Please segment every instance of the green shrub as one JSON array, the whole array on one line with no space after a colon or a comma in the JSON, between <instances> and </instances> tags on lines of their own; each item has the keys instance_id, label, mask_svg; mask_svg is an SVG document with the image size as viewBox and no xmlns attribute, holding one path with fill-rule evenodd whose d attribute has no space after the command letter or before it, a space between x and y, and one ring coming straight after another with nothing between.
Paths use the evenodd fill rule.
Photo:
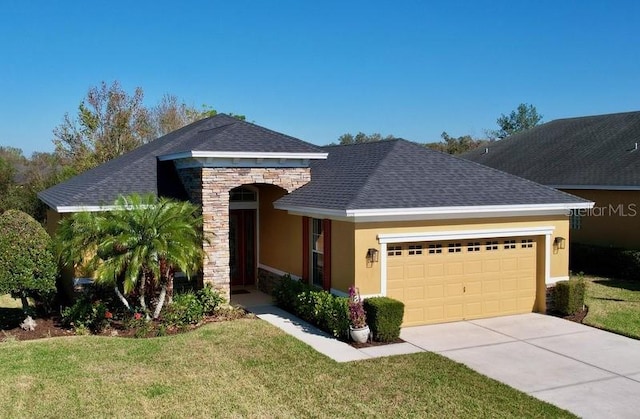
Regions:
<instances>
[{"instance_id":1,"label":"green shrub","mask_svg":"<svg viewBox=\"0 0 640 419\"><path fill-rule=\"evenodd\" d=\"M397 300L386 297L373 297L364 300L364 306L369 325L375 341L390 342L399 338L401 325L403 320L404 310L404 304Z\"/></svg>"},{"instance_id":2,"label":"green shrub","mask_svg":"<svg viewBox=\"0 0 640 419\"><path fill-rule=\"evenodd\" d=\"M89 330L94 333L99 333L107 327L112 316L106 305L101 301L93 301L89 295L83 295L77 299L73 305L64 309L62 313L62 320L63 324L69 327L73 327L77 331L81 333L84 330Z\"/></svg>"},{"instance_id":3,"label":"green shrub","mask_svg":"<svg viewBox=\"0 0 640 419\"><path fill-rule=\"evenodd\" d=\"M172 304L166 307L163 317L164 323L171 326L182 327L192 324L196 324L203 320L205 314L202 302L199 300L197 295L191 292L174 295Z\"/></svg>"},{"instance_id":4,"label":"green shrub","mask_svg":"<svg viewBox=\"0 0 640 419\"><path fill-rule=\"evenodd\" d=\"M274 289L274 298L277 305L283 309L290 312L338 338L343 339L347 338L349 324L348 311L348 299L344 297L339 297L285 276Z\"/></svg>"},{"instance_id":5,"label":"green shrub","mask_svg":"<svg viewBox=\"0 0 640 419\"><path fill-rule=\"evenodd\" d=\"M553 292L554 310L555 311L562 315L572 315L583 309L586 283L583 279L572 279L567 281L558 281L555 285Z\"/></svg>"},{"instance_id":6,"label":"green shrub","mask_svg":"<svg viewBox=\"0 0 640 419\"><path fill-rule=\"evenodd\" d=\"M49 235L39 223L26 213L16 210L9 210L0 215L0 295L9 293L15 298L21 298L25 311L28 307L27 298L33 298L37 303L46 307L50 307L55 295L56 288L55 284L58 271L56 262L52 252L52 241Z\"/></svg>"},{"instance_id":7,"label":"green shrub","mask_svg":"<svg viewBox=\"0 0 640 419\"><path fill-rule=\"evenodd\" d=\"M590 274L612 278L634 280L640 280L640 250L633 250L572 243L570 247L570 269L574 272L583 272Z\"/></svg>"},{"instance_id":8,"label":"green shrub","mask_svg":"<svg viewBox=\"0 0 640 419\"><path fill-rule=\"evenodd\" d=\"M198 299L201 303L204 315L209 315L213 314L218 307L226 302L225 298L221 296L219 292L211 287L210 285L206 285L205 287L199 290L196 294Z\"/></svg>"}]
</instances>

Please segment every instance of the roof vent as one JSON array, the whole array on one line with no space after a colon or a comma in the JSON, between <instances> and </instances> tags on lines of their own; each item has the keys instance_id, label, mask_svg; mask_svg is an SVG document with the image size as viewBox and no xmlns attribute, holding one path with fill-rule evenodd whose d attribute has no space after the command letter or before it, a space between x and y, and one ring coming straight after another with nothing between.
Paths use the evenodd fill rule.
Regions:
<instances>
[{"instance_id":1,"label":"roof vent","mask_svg":"<svg viewBox=\"0 0 640 419\"><path fill-rule=\"evenodd\" d=\"M484 153L484 154L488 154L489 150L488 146L487 148L486 146ZM637 142L636 144L636 149L637 147Z\"/></svg>"},{"instance_id":2,"label":"roof vent","mask_svg":"<svg viewBox=\"0 0 640 419\"><path fill-rule=\"evenodd\" d=\"M627 151L632 152L633 152L637 150L638 150L638 144L636 141L634 144L634 148L633 148L630 150Z\"/></svg>"}]
</instances>

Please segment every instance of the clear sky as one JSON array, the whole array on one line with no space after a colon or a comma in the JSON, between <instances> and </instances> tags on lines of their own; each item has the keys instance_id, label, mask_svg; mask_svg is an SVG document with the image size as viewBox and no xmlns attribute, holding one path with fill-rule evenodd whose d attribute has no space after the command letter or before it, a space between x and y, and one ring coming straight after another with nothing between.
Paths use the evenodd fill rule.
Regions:
<instances>
[{"instance_id":1,"label":"clear sky","mask_svg":"<svg viewBox=\"0 0 640 419\"><path fill-rule=\"evenodd\" d=\"M485 130L496 128L496 118L523 102L535 105L546 121L566 117L640 110L640 1L539 0L441 1L226 0L222 1L54 1L0 0L0 145L21 147L27 156L34 151L52 151L52 132L66 113L75 114L89 87L118 80L130 94L137 86L144 88L146 105L155 105L163 94L172 93L192 106L209 105L219 111L245 114L250 121L317 144L327 144L346 132L377 132L423 142L439 141L441 134L482 136Z\"/></svg>"}]
</instances>

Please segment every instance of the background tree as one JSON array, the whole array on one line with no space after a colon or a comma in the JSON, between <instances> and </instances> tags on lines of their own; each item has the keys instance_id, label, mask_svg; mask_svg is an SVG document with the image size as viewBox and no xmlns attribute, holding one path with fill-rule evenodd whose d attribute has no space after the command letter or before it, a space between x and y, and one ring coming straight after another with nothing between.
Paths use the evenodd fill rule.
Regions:
<instances>
[{"instance_id":1,"label":"background tree","mask_svg":"<svg viewBox=\"0 0 640 419\"><path fill-rule=\"evenodd\" d=\"M0 295L9 293L15 298L20 298L25 312L29 309L28 298L33 298L36 302L48 305L55 294L56 287L55 283L58 271L52 249L51 237L38 222L26 213L16 210L9 210L0 215Z\"/></svg>"},{"instance_id":2,"label":"background tree","mask_svg":"<svg viewBox=\"0 0 640 419\"><path fill-rule=\"evenodd\" d=\"M514 134L534 127L542 121L543 116L539 114L534 106L529 104L521 103L516 110L513 110L508 116L503 114L496 120L500 130L489 131L487 134L492 138L502 139Z\"/></svg>"},{"instance_id":3,"label":"background tree","mask_svg":"<svg viewBox=\"0 0 640 419\"><path fill-rule=\"evenodd\" d=\"M382 141L395 139L396 137L392 135L388 135L384 137L379 133L366 134L362 132L359 132L355 135L348 133L342 134L338 139L338 143L341 145L345 145L362 143Z\"/></svg>"},{"instance_id":4,"label":"background tree","mask_svg":"<svg viewBox=\"0 0 640 419\"><path fill-rule=\"evenodd\" d=\"M475 139L468 135L457 137L452 137L446 131L441 134L442 141L438 142L425 144L426 147L439 151L454 155L463 153L472 150L488 143L488 140L480 139Z\"/></svg>"},{"instance_id":5,"label":"background tree","mask_svg":"<svg viewBox=\"0 0 640 419\"><path fill-rule=\"evenodd\" d=\"M134 149L153 137L153 128L149 112L143 105L143 92L141 88L137 88L133 95L129 95L123 90L118 82L114 81L110 86L103 82L97 87L90 88L85 99L80 103L77 116L74 118L66 114L62 124L53 130L54 136L55 153L66 163L73 165L79 173L91 168Z\"/></svg>"},{"instance_id":6,"label":"background tree","mask_svg":"<svg viewBox=\"0 0 640 419\"><path fill-rule=\"evenodd\" d=\"M160 288L160 295L153 314L154 319L158 317L165 301L171 302L174 274L176 268L185 273L188 278L200 269L204 256L202 245L202 220L197 206L188 202L180 202L148 195L144 196L133 195L128 197L120 197L115 203L116 209L112 211L76 213L62 221L56 237L57 246L61 261L68 267L75 267L84 263L90 269L94 269L96 282L112 285L117 295L128 309L131 305L125 297L135 292L140 306L146 311L147 307L146 296Z\"/></svg>"}]
</instances>

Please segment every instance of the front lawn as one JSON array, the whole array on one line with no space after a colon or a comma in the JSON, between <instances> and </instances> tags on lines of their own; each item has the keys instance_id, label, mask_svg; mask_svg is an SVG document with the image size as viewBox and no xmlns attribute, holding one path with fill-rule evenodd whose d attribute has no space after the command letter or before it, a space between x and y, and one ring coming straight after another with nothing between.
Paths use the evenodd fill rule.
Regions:
<instances>
[{"instance_id":1,"label":"front lawn","mask_svg":"<svg viewBox=\"0 0 640 419\"><path fill-rule=\"evenodd\" d=\"M634 338L640 339L640 282L636 281L618 280L595 277L586 277L587 283L585 302L589 310L582 323Z\"/></svg>"},{"instance_id":2,"label":"front lawn","mask_svg":"<svg viewBox=\"0 0 640 419\"><path fill-rule=\"evenodd\" d=\"M208 324L190 333L152 339L135 339L82 336L33 341L0 343L0 414L4 417L295 417L571 417L569 413L476 373L464 366L432 353L423 353L339 364L319 354L306 345L263 321L244 319L233 321Z\"/></svg>"}]
</instances>

